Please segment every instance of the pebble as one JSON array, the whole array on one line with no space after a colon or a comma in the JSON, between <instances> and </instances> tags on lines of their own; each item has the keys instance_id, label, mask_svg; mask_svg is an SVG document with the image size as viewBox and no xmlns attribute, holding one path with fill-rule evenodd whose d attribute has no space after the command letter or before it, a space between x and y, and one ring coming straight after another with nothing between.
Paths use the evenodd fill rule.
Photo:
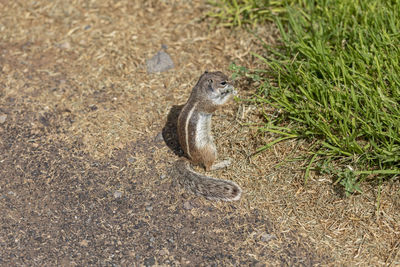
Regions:
<instances>
[{"instance_id":1,"label":"pebble","mask_svg":"<svg viewBox=\"0 0 400 267\"><path fill-rule=\"evenodd\" d=\"M90 105L89 106L90 110L92 111L96 111L98 108L96 105L92 104Z\"/></svg>"},{"instance_id":2,"label":"pebble","mask_svg":"<svg viewBox=\"0 0 400 267\"><path fill-rule=\"evenodd\" d=\"M87 247L88 245L88 241L86 240L82 240L79 244L84 247Z\"/></svg>"},{"instance_id":3,"label":"pebble","mask_svg":"<svg viewBox=\"0 0 400 267\"><path fill-rule=\"evenodd\" d=\"M155 265L155 261L154 257L149 257L151 258L148 258L144 260L144 264L146 267Z\"/></svg>"},{"instance_id":4,"label":"pebble","mask_svg":"<svg viewBox=\"0 0 400 267\"><path fill-rule=\"evenodd\" d=\"M164 250L159 251L159 255L161 256L165 256L165 255L169 254L167 250L163 249Z\"/></svg>"},{"instance_id":5,"label":"pebble","mask_svg":"<svg viewBox=\"0 0 400 267\"><path fill-rule=\"evenodd\" d=\"M193 209L193 208L192 204L188 201L186 201L185 203L184 201L183 207L184 209L189 210Z\"/></svg>"},{"instance_id":6,"label":"pebble","mask_svg":"<svg viewBox=\"0 0 400 267\"><path fill-rule=\"evenodd\" d=\"M265 263L259 262L257 261L254 265L254 267L264 267L267 265Z\"/></svg>"},{"instance_id":7,"label":"pebble","mask_svg":"<svg viewBox=\"0 0 400 267\"><path fill-rule=\"evenodd\" d=\"M146 212L147 210L149 212L153 210L153 207L151 206L146 206L145 210L146 208Z\"/></svg>"},{"instance_id":8,"label":"pebble","mask_svg":"<svg viewBox=\"0 0 400 267\"><path fill-rule=\"evenodd\" d=\"M159 132L155 138L155 141L160 142L162 142L164 139L162 133L163 132Z\"/></svg>"},{"instance_id":9,"label":"pebble","mask_svg":"<svg viewBox=\"0 0 400 267\"><path fill-rule=\"evenodd\" d=\"M0 124L2 124L6 121L7 117L7 115L5 114L1 115L0 116Z\"/></svg>"},{"instance_id":10,"label":"pebble","mask_svg":"<svg viewBox=\"0 0 400 267\"><path fill-rule=\"evenodd\" d=\"M71 48L71 44L69 42L65 42L60 44L59 45L60 48L65 49L67 50Z\"/></svg>"},{"instance_id":11,"label":"pebble","mask_svg":"<svg viewBox=\"0 0 400 267\"><path fill-rule=\"evenodd\" d=\"M114 192L114 198L120 198L122 196L122 192L117 190L117 191Z\"/></svg>"},{"instance_id":12,"label":"pebble","mask_svg":"<svg viewBox=\"0 0 400 267\"><path fill-rule=\"evenodd\" d=\"M147 60L146 59L147 72L150 73L163 72L168 70L174 68L174 64L169 54L163 51L159 51L158 53L151 58Z\"/></svg>"},{"instance_id":13,"label":"pebble","mask_svg":"<svg viewBox=\"0 0 400 267\"><path fill-rule=\"evenodd\" d=\"M277 237L273 234L263 233L260 238L261 240L261 241L265 242L269 242L271 240L276 238Z\"/></svg>"}]
</instances>

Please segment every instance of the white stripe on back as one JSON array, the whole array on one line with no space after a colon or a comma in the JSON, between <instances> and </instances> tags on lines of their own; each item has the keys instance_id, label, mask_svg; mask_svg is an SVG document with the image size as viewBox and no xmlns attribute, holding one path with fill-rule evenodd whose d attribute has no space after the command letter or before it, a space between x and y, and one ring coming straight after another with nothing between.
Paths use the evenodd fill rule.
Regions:
<instances>
[{"instance_id":1,"label":"white stripe on back","mask_svg":"<svg viewBox=\"0 0 400 267\"><path fill-rule=\"evenodd\" d=\"M188 115L185 122L185 137L187 152L188 156L191 158L189 143L189 134L188 132L189 122L193 113L195 108L196 108L197 104L197 102L196 102L188 113Z\"/></svg>"}]
</instances>

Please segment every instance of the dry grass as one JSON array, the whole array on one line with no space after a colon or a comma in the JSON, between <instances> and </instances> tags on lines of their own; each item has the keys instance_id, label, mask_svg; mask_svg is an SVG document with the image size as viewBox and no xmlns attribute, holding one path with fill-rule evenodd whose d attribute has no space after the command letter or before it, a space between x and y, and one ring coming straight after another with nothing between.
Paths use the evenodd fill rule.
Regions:
<instances>
[{"instance_id":1,"label":"dry grass","mask_svg":"<svg viewBox=\"0 0 400 267\"><path fill-rule=\"evenodd\" d=\"M64 123L65 129L58 134L66 143L81 142L85 150L95 158L102 159L133 142L149 136L156 136L161 130L171 107L185 102L192 87L203 70L218 70L227 71L227 66L233 61L250 66L256 64L248 53L257 49L255 39L243 31L231 31L224 29L210 29L200 14L207 8L202 2L174 1L120 1L116 2L64 1L38 1L16 2L0 1L1 16L0 21L0 97L30 104L41 114L56 112L72 123ZM296 161L282 164L285 160L304 154L305 143L285 142L264 153L253 157L248 156L261 144L262 139L273 140L274 136L259 136L254 128L242 125L260 120L256 107L235 102L214 118L214 132L221 158L229 157L235 159L231 169L215 172L215 176L229 178L239 183L245 191L243 198L236 206L236 212L245 214L252 210L258 210L269 217L275 225L275 238L265 243L265 250L279 251L288 240L316 249L316 253L335 260L335 265L400 265L400 214L400 185L398 181L382 185L378 210L378 191L365 185L364 194L345 198L332 185L332 177L323 177L313 174L305 187L302 178L305 163ZM148 75L145 70L144 61L158 51L163 43L169 47L167 51L175 62L175 69L165 73ZM155 161L168 157L171 163L176 159L166 146L154 152ZM239 93L243 96L252 92L252 86L239 83ZM266 41L273 42L273 34L267 35L271 28L265 28L263 35ZM206 204L212 205L226 212L229 208L226 203ZM139 159L134 167L145 169L140 163L141 154L132 152L132 156ZM263 234L264 229L254 229L254 236ZM157 177L166 172L161 166ZM237 246L252 246L252 240L245 244Z\"/></svg>"}]
</instances>

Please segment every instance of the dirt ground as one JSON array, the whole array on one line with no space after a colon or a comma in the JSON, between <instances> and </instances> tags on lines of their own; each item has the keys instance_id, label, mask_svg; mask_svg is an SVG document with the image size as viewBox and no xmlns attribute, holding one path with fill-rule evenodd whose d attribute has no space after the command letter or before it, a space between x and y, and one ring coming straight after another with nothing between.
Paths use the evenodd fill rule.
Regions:
<instances>
[{"instance_id":1,"label":"dirt ground","mask_svg":"<svg viewBox=\"0 0 400 267\"><path fill-rule=\"evenodd\" d=\"M400 265L400 181L385 183L380 187L364 186L364 193L347 198L332 183L333 177L312 174L306 185L303 180L305 162L293 160L305 154L306 141L292 141L280 144L259 155L251 156L256 147L277 137L258 133L256 127L262 120L257 107L247 102L233 101L215 116L213 130L220 158L230 158L235 161L230 168L212 173L216 177L234 180L245 190L240 202L211 202L187 193L174 182L173 164L180 154L174 126L180 105L184 103L200 74L205 70L221 70L229 74L228 66L232 61L252 67L257 63L248 52L258 50L256 39L244 31L209 27L211 22L202 16L209 7L201 1L170 0L146 1L0 1L0 143L0 266L133 266L174 265L181 266L345 266ZM161 49L162 44L167 46L176 68L160 74L146 74L145 61ZM254 93L257 87L240 79L237 84L240 96L245 97ZM273 43L277 32L271 25L259 29L263 40ZM269 107L264 107L267 114L275 112Z\"/></svg>"}]
</instances>

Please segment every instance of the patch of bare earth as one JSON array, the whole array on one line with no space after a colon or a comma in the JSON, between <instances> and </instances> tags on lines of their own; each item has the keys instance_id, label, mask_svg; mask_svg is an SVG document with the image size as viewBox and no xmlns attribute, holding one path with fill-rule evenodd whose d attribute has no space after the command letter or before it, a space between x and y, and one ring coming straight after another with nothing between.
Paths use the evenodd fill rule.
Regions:
<instances>
[{"instance_id":1,"label":"patch of bare earth","mask_svg":"<svg viewBox=\"0 0 400 267\"><path fill-rule=\"evenodd\" d=\"M305 163L286 161L305 153L303 142L287 142L257 156L250 156L259 145L276 137L260 135L248 122L260 121L256 107L238 102L232 103L214 117L214 133L221 158L234 158L234 164L228 169L215 172L214 176L234 180L242 186L244 193L241 202L229 203L210 202L186 193L175 182L172 166L179 154L174 131L174 124L179 104L183 104L199 76L205 70L221 70L227 72L227 66L233 61L248 65L255 64L248 51L258 49L254 38L245 32L209 28L210 23L202 16L208 7L201 2L176 1L0 1L0 157L0 265L117 265L216 265L220 266L235 265L395 265L399 263L399 217L400 199L398 182L382 185L377 210L377 189L365 188L365 194L344 198L332 184L332 178L313 175L305 186L302 177ZM163 43L168 46L167 51L175 62L175 69L161 74L146 74L145 61L158 51ZM254 93L255 87L240 81L237 88L242 96ZM262 39L273 42L273 28L261 29Z\"/></svg>"}]
</instances>

